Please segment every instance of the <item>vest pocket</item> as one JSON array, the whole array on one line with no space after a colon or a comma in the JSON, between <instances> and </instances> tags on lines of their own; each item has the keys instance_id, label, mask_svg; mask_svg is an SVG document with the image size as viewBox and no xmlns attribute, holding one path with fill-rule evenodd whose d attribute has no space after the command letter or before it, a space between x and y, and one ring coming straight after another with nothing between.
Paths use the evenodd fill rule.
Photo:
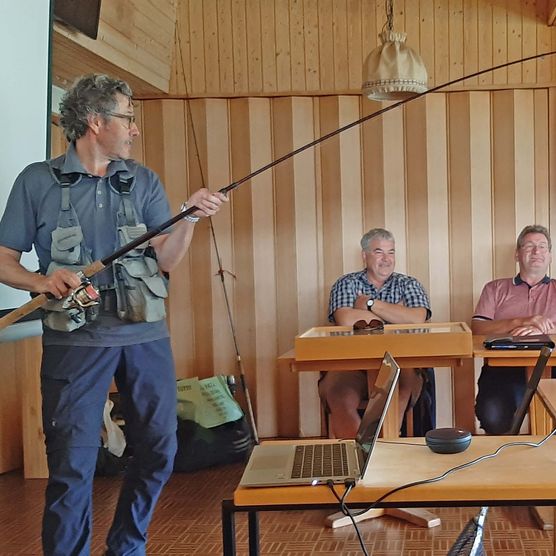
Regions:
<instances>
[{"instance_id":1,"label":"vest pocket","mask_svg":"<svg viewBox=\"0 0 556 556\"><path fill-rule=\"evenodd\" d=\"M51 248L51 256L52 260L65 265L71 265L78 264L81 260L81 243L83 240L83 234L80 226L73 226L64 228L60 227L53 230L51 234L52 241Z\"/></svg>"},{"instance_id":2,"label":"vest pocket","mask_svg":"<svg viewBox=\"0 0 556 556\"><path fill-rule=\"evenodd\" d=\"M118 305L118 315L121 319L136 322L153 322L161 320L166 316L165 305L165 299L168 294L165 280L160 274L156 260L150 257L144 256L140 257L126 257L115 262L114 266L117 285L116 290Z\"/></svg>"}]
</instances>

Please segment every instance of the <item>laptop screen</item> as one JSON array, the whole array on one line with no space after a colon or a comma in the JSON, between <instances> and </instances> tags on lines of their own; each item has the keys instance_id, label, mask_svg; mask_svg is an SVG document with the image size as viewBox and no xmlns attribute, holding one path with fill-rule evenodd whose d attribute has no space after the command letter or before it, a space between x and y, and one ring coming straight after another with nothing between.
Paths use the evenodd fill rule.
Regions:
<instances>
[{"instance_id":1,"label":"laptop screen","mask_svg":"<svg viewBox=\"0 0 556 556\"><path fill-rule=\"evenodd\" d=\"M360 458L361 476L363 476L370 459L372 452L377 440L400 373L400 369L397 363L388 352L386 352L374 384L369 394L369 400L356 436L356 441Z\"/></svg>"}]
</instances>

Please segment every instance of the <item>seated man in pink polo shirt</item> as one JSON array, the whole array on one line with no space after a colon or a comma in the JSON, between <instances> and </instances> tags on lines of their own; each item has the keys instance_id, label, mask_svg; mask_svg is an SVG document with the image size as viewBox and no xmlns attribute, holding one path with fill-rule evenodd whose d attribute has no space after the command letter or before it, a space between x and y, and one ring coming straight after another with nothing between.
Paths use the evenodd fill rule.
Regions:
<instances>
[{"instance_id":1,"label":"seated man in pink polo shirt","mask_svg":"<svg viewBox=\"0 0 556 556\"><path fill-rule=\"evenodd\" d=\"M525 227L518 235L515 256L520 272L513 278L506 278L494 280L485 285L475 310L472 322L472 330L474 334L495 335L515 335L556 334L556 280L549 278L547 271L552 259L550 234L544 226L532 225ZM475 411L483 429L489 434L503 434L509 431L514 413L524 394L526 383L526 376L524 367L490 367L484 364L478 383L479 390L476 400Z\"/></svg>"}]
</instances>

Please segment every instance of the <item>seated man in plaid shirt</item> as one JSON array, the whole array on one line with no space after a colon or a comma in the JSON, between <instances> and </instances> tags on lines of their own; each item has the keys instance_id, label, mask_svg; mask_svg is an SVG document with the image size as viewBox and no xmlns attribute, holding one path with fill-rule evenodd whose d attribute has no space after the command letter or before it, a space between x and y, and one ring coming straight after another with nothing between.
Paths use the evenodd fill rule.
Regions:
<instances>
[{"instance_id":1,"label":"seated man in plaid shirt","mask_svg":"<svg viewBox=\"0 0 556 556\"><path fill-rule=\"evenodd\" d=\"M337 325L352 326L358 321L368 321L375 320L385 323L423 323L431 317L430 303L427 294L419 281L412 277L394 272L395 260L395 243L393 235L385 229L376 228L367 232L361 239L362 256L365 267L362 271L347 274L338 279L332 288L329 303L329 321ZM319 391L321 398L330 411L330 435L339 438L354 438L360 423L358 408L363 400L367 399L367 371L326 372L319 384ZM423 376L420 371L410 368L401 370L399 390L400 423L409 403L415 403L422 389Z\"/></svg>"}]
</instances>

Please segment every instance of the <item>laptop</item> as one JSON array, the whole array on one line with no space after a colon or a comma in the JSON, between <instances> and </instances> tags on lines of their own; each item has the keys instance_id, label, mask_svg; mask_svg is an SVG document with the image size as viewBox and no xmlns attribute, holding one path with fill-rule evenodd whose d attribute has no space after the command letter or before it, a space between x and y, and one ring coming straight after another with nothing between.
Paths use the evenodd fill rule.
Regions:
<instances>
[{"instance_id":1,"label":"laptop","mask_svg":"<svg viewBox=\"0 0 556 556\"><path fill-rule=\"evenodd\" d=\"M553 349L556 345L549 336L544 334L537 334L539 335L517 336L500 336L487 338L484 342L485 348L495 350L506 350L510 349L521 350L539 350L546 346Z\"/></svg>"},{"instance_id":2,"label":"laptop","mask_svg":"<svg viewBox=\"0 0 556 556\"><path fill-rule=\"evenodd\" d=\"M543 346L540 352L536 363L530 378L527 383L525 393L519 406L515 411L510 429L506 434L515 435L519 434L520 429L529 408L529 406L537 389L540 380L554 348L554 343L550 346Z\"/></svg>"},{"instance_id":3,"label":"laptop","mask_svg":"<svg viewBox=\"0 0 556 556\"><path fill-rule=\"evenodd\" d=\"M400 374L400 368L390 354L386 351L374 385L369 395L369 401L361 421L355 440L339 440L335 442L318 440L308 441L298 444L264 444L255 446L239 484L243 487L251 487L325 484L329 479L336 483L342 483L349 478L358 481L363 477L382 426L389 405Z\"/></svg>"}]
</instances>

